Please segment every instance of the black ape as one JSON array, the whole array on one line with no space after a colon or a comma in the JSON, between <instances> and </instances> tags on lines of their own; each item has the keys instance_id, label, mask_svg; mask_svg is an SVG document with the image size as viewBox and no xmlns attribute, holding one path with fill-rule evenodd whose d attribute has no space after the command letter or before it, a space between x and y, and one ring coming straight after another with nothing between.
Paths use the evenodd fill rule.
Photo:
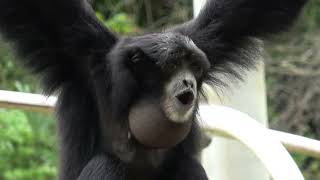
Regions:
<instances>
[{"instance_id":1,"label":"black ape","mask_svg":"<svg viewBox=\"0 0 320 180\"><path fill-rule=\"evenodd\" d=\"M258 52L254 38L264 38L287 29L298 15L306 0L209 0L199 17L186 23L163 32L138 37L126 38L117 37L99 23L87 0L0 0L0 31L6 39L13 42L14 48L24 64L42 77L46 94L59 93L59 101L57 110L61 148L60 180L86 179L129 180L137 179L182 180L207 180L206 174L194 156L197 152L199 132L195 119L202 83L219 84L218 73L224 73L239 79L241 70L255 66L254 55ZM194 120L192 128L187 138L175 147L166 149L149 149L141 145L131 136L128 127L128 113L131 106L140 98L151 98L162 107L169 119L178 123L190 119ZM187 94L178 94L184 85L190 87Z\"/></svg>"}]
</instances>

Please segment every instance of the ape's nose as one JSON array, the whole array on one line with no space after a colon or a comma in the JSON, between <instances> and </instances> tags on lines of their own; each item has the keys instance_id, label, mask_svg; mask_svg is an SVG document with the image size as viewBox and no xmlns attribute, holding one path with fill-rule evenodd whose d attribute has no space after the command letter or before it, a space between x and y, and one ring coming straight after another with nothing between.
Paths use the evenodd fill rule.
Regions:
<instances>
[{"instance_id":1,"label":"ape's nose","mask_svg":"<svg viewBox=\"0 0 320 180\"><path fill-rule=\"evenodd\" d=\"M180 93L177 96L176 94L176 98L180 103L181 105L185 106L189 106L193 104L194 98L195 100L194 94L191 90L187 90L185 91L184 91Z\"/></svg>"},{"instance_id":2,"label":"ape's nose","mask_svg":"<svg viewBox=\"0 0 320 180\"><path fill-rule=\"evenodd\" d=\"M184 79L183 82L183 84L185 87L193 89L195 86L194 81L192 80Z\"/></svg>"}]
</instances>

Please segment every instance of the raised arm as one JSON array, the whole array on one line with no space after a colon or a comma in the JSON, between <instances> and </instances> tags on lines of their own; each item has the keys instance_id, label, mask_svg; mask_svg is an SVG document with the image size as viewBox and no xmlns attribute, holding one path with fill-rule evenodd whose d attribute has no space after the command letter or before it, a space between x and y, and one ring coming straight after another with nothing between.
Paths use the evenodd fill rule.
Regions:
<instances>
[{"instance_id":1,"label":"raised arm","mask_svg":"<svg viewBox=\"0 0 320 180\"><path fill-rule=\"evenodd\" d=\"M117 38L100 24L96 18L94 13L87 1L88 0L0 0L0 34L3 35L4 39L13 42L13 46L22 62L33 71L41 74L44 81L45 89L49 94L58 89L63 85L75 82L80 85L86 82L87 75L91 68L99 62L116 42Z\"/></svg>"},{"instance_id":2,"label":"raised arm","mask_svg":"<svg viewBox=\"0 0 320 180\"><path fill-rule=\"evenodd\" d=\"M307 0L208 0L206 5L197 18L185 24L178 26L171 30L181 33L191 38L198 47L205 52L212 65L211 67L212 75L209 79L215 81L214 75L218 72L234 75L240 77L241 69L253 67L255 63L252 54L258 51L254 38L260 38L265 39L276 33L286 31L294 22Z\"/></svg>"}]
</instances>

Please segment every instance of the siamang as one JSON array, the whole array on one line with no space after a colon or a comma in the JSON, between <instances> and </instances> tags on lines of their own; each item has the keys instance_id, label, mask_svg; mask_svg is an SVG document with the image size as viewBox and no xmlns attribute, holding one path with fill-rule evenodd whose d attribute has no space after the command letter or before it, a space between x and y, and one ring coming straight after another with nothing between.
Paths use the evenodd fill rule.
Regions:
<instances>
[{"instance_id":1,"label":"siamang","mask_svg":"<svg viewBox=\"0 0 320 180\"><path fill-rule=\"evenodd\" d=\"M259 50L256 39L266 39L277 33L285 31L293 24L307 0L209 0L198 17L183 24L165 30L136 37L118 37L100 23L87 0L0 0L0 32L4 39L12 42L13 48L21 62L33 72L40 75L47 95L58 94L57 112L60 143L60 180L84 179L131 180L137 179L198 180L207 180L207 175L195 156L199 151L200 132L196 119L199 97L202 91L202 84L206 83L215 86L223 84L219 78L221 73L235 79L241 79L244 70L255 67L256 56ZM151 98L161 105L168 118L176 122L183 121L187 118L194 119L191 130L183 141L171 148L157 149L143 146L131 136L128 126L128 114L132 104L142 98ZM185 86L192 87L182 99L172 97Z\"/></svg>"}]
</instances>

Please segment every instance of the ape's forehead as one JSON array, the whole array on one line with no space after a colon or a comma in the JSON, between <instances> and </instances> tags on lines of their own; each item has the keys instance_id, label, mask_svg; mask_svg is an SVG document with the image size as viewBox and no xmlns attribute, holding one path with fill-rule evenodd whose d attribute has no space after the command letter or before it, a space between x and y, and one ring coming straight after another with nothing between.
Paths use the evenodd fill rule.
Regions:
<instances>
[{"instance_id":1,"label":"ape's forehead","mask_svg":"<svg viewBox=\"0 0 320 180\"><path fill-rule=\"evenodd\" d=\"M135 42L141 49L143 51L150 57L159 60L159 63L167 62L171 60L178 59L184 59L191 56L201 59L207 59L206 55L196 45L189 37L176 33L167 32L169 33L162 33L150 34L142 36L135 38Z\"/></svg>"},{"instance_id":2,"label":"ape's forehead","mask_svg":"<svg viewBox=\"0 0 320 180\"><path fill-rule=\"evenodd\" d=\"M175 52L180 51L180 54L183 51L192 50L197 47L196 46L192 40L186 36L181 35L176 33L158 33L156 34L151 34L139 37L138 40L141 44L140 44L142 48L148 52L161 53L169 54Z\"/></svg>"},{"instance_id":3,"label":"ape's forehead","mask_svg":"<svg viewBox=\"0 0 320 180\"><path fill-rule=\"evenodd\" d=\"M175 33L165 33L161 34L155 35L158 36L155 40L157 41L159 46L164 46L162 47L169 51L175 51L181 49L193 49L198 47L195 44L189 37Z\"/></svg>"}]
</instances>

